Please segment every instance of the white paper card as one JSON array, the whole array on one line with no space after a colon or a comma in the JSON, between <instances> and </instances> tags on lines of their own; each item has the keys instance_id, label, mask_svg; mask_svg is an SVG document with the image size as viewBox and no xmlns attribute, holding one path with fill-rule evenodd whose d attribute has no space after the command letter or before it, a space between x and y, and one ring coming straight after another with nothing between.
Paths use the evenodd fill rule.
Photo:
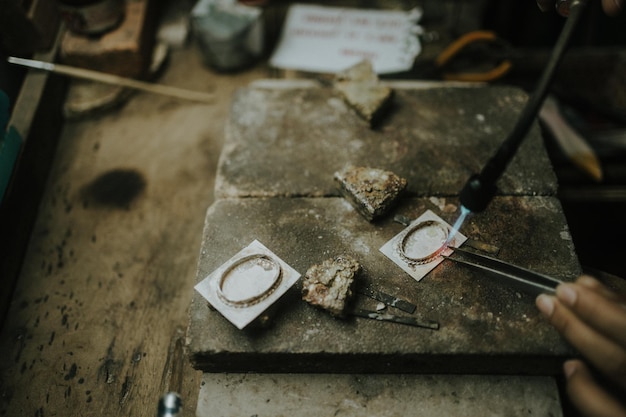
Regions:
<instances>
[{"instance_id":1,"label":"white paper card","mask_svg":"<svg viewBox=\"0 0 626 417\"><path fill-rule=\"evenodd\" d=\"M368 60L372 63L374 71L379 74L407 71L412 67L415 58L421 51L421 45L418 38L421 28L417 23L423 14L419 8L410 11L368 10L295 4L290 6L279 43L270 60L271 65L278 68L324 73L336 73L344 70L363 60Z\"/></svg>"},{"instance_id":2,"label":"white paper card","mask_svg":"<svg viewBox=\"0 0 626 417\"><path fill-rule=\"evenodd\" d=\"M242 329L263 313L266 309L279 299L287 290L295 284L300 277L300 274L278 257L270 250L257 240L255 240L235 255L228 261L219 267L194 287L213 307L238 328ZM248 257L263 256L263 255L272 259L280 268L280 279L277 286L268 296L257 303L251 305L241 306L233 306L226 303L219 297L219 288L224 275L233 265L233 263Z\"/></svg>"}]
</instances>

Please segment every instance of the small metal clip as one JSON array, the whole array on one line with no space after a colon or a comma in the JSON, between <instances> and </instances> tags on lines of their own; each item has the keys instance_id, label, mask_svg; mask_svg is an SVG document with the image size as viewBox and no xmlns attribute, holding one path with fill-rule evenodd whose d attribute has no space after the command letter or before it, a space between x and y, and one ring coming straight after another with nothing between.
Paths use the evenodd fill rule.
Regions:
<instances>
[{"instance_id":1,"label":"small metal clip","mask_svg":"<svg viewBox=\"0 0 626 417\"><path fill-rule=\"evenodd\" d=\"M440 326L438 322L429 320L420 320L414 317L404 316L399 316L362 309L356 309L351 312L354 316L376 320L380 321L384 321L402 324L434 330L438 330Z\"/></svg>"},{"instance_id":2,"label":"small metal clip","mask_svg":"<svg viewBox=\"0 0 626 417\"><path fill-rule=\"evenodd\" d=\"M383 303L388 306L400 309L411 314L414 313L417 307L413 304L405 300L401 299L389 294L376 290L369 288L364 288L357 291L361 294Z\"/></svg>"}]
</instances>

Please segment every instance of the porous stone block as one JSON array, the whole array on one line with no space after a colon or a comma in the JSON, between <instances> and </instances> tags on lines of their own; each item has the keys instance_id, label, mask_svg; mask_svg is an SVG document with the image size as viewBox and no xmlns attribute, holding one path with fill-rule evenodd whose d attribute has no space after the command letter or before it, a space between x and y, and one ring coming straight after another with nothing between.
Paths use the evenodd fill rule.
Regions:
<instances>
[{"instance_id":1,"label":"porous stone block","mask_svg":"<svg viewBox=\"0 0 626 417\"><path fill-rule=\"evenodd\" d=\"M360 265L356 260L351 257L343 255L338 256L325 260L320 264L313 265L307 271L304 278L302 295L302 299L312 305L326 310L336 317L344 317L348 304L353 295L352 287L361 269Z\"/></svg>"},{"instance_id":2,"label":"porous stone block","mask_svg":"<svg viewBox=\"0 0 626 417\"><path fill-rule=\"evenodd\" d=\"M340 193L334 183L333 174L347 166L366 166L391 171L407 180L407 194L415 196L444 196L457 195L469 177L480 171L512 129L527 99L526 93L517 88L505 86L462 86L439 83L389 82L395 92L393 106L375 130L352 110L336 90L295 81L272 81L264 80L237 91L233 100L223 150L217 172L215 193L217 197L336 196ZM499 182L500 195L556 195L557 182L537 125L533 127Z\"/></svg>"},{"instance_id":3,"label":"porous stone block","mask_svg":"<svg viewBox=\"0 0 626 417\"><path fill-rule=\"evenodd\" d=\"M405 227L393 221L391 216L376 223L367 222L343 197L326 198L258 198L217 200L207 212L196 279L201 280L256 238L302 275L312 266L338 254L350 255L361 264L362 271L356 284L398 296L418 306L412 317L439 322L439 331L354 317L339 320L301 300L302 282L297 283L275 303L273 320L267 329L240 331L207 304L205 299L195 292L190 310L188 345L191 362L196 368L209 372L358 372L560 374L562 360L574 352L541 316L534 305L534 297L461 265L445 260L418 283L378 250ZM496 197L486 212L470 216L460 230L469 238L498 246L500 259L565 280L575 279L580 269L560 204L555 197ZM453 222L458 201L453 199L411 198L402 201L394 213L413 219L430 209L449 223ZM356 308L374 310L377 302L361 295L352 300ZM402 311L390 310L402 316ZM355 294L361 294L357 285Z\"/></svg>"},{"instance_id":4,"label":"porous stone block","mask_svg":"<svg viewBox=\"0 0 626 417\"><path fill-rule=\"evenodd\" d=\"M337 78L334 83L334 87L344 98L349 105L365 120L372 126L376 125L390 105L393 95L393 90L387 86L380 84L377 74L373 70L371 63L368 61L363 61L358 64L337 75Z\"/></svg>"},{"instance_id":5,"label":"porous stone block","mask_svg":"<svg viewBox=\"0 0 626 417\"><path fill-rule=\"evenodd\" d=\"M459 417L482 416L498 416L517 417L542 416L563 417L558 388L552 377L455 375L376 375L348 374L344 375L314 374L208 374L203 375L196 413L197 417L211 417L217 415L239 416L266 415L296 415L300 417L312 417L338 415L346 417L379 416L412 416L431 417L452 416Z\"/></svg>"},{"instance_id":6,"label":"porous stone block","mask_svg":"<svg viewBox=\"0 0 626 417\"><path fill-rule=\"evenodd\" d=\"M368 220L372 221L386 214L393 206L406 186L406 180L396 175L392 172L374 168L362 167L349 167L334 174L334 178L341 194Z\"/></svg>"},{"instance_id":7,"label":"porous stone block","mask_svg":"<svg viewBox=\"0 0 626 417\"><path fill-rule=\"evenodd\" d=\"M155 15L152 4L155 0L125 0L126 7L124 19L118 27L98 37L90 37L73 33L68 30L63 36L60 53L60 61L64 64L118 75L133 78L139 78L144 76L150 64L154 42L155 24Z\"/></svg>"}]
</instances>

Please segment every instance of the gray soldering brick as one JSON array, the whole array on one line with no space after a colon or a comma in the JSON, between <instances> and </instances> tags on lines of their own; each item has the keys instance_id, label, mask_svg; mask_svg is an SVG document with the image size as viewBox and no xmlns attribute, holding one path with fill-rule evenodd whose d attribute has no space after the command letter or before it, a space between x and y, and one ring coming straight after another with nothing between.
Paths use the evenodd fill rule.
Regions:
<instances>
[{"instance_id":1,"label":"gray soldering brick","mask_svg":"<svg viewBox=\"0 0 626 417\"><path fill-rule=\"evenodd\" d=\"M436 331L359 318L337 319L301 300L301 281L293 287L276 304L271 327L263 330L238 330L194 291L188 336L190 358L196 368L212 372L308 372L525 373L559 373L563 358L572 353L565 343L537 312L533 296L518 292L462 266L445 261L418 283L380 252L379 248L405 227L390 220L396 213L414 219L429 208L447 221L453 222L455 213L438 209L458 201L449 199L435 206L430 199L405 199L389 216L376 223L367 222L344 198L263 198L218 200L208 209L199 260L197 280L201 280L256 238L301 274L312 265L338 254L352 255L362 266L361 285L366 284L417 304L416 317L439 321L441 328ZM468 237L500 247L499 258L566 280L572 280L581 272L560 204L555 197L496 197L487 211L470 217L460 230ZM376 302L361 296L357 298L359 307L374 309Z\"/></svg>"},{"instance_id":2,"label":"gray soldering brick","mask_svg":"<svg viewBox=\"0 0 626 417\"><path fill-rule=\"evenodd\" d=\"M340 195L333 181L333 173L349 165L364 166L392 171L408 181L407 192L414 196L456 196L471 174L479 172L514 126L527 98L523 90L505 86L451 86L441 83L390 83L395 91L392 107L377 129L373 129L346 104L337 91L327 87L303 86L302 82L278 81L271 83L263 81L239 90L234 97L223 150L216 177L216 196L224 198L243 197L304 196L311 197ZM541 139L539 128L534 126L499 183L502 195L556 195L557 181Z\"/></svg>"},{"instance_id":3,"label":"gray soldering brick","mask_svg":"<svg viewBox=\"0 0 626 417\"><path fill-rule=\"evenodd\" d=\"M417 415L421 417L462 416L495 416L518 417L541 416L563 417L558 386L554 378L535 376L467 375L429 375L297 374L282 374L278 377L273 374L221 374L207 373L203 375L196 412L197 416L227 415L234 416L262 415L267 416L285 415L287 410L293 415L296 409L298 417L314 417L335 415L350 416L410 416Z\"/></svg>"}]
</instances>

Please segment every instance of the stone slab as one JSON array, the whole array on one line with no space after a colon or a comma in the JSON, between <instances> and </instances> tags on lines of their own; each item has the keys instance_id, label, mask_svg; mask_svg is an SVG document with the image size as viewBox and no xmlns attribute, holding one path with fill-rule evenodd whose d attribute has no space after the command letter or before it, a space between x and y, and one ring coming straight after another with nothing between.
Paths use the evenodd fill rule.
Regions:
<instances>
[{"instance_id":1,"label":"stone slab","mask_svg":"<svg viewBox=\"0 0 626 417\"><path fill-rule=\"evenodd\" d=\"M118 27L98 37L89 37L66 31L62 40L60 54L60 61L65 64L132 78L144 76L150 65L154 41L155 23L154 0L125 0L126 9L124 18Z\"/></svg>"},{"instance_id":2,"label":"stone slab","mask_svg":"<svg viewBox=\"0 0 626 417\"><path fill-rule=\"evenodd\" d=\"M407 416L438 417L443 416L474 417L504 416L513 417L546 416L559 417L563 416L556 382L550 377L431 375L359 375L299 374L204 374L196 410L196 417L229 416L288 416L308 417L331 416L359 417L366 416Z\"/></svg>"},{"instance_id":3,"label":"stone slab","mask_svg":"<svg viewBox=\"0 0 626 417\"><path fill-rule=\"evenodd\" d=\"M441 328L437 331L359 318L337 319L300 300L301 282L296 283L275 305L274 317L269 328L238 330L219 313L211 309L206 300L195 292L190 311L188 345L191 362L198 369L213 372L350 372L481 373L544 374L560 373L562 359L573 352L541 317L534 306L534 297L506 287L463 266L444 261L418 283L379 251L380 247L405 227L391 220L394 213L417 219L428 208L448 222L454 222L458 202L453 199L416 198L403 200L390 217L370 224L343 198L279 198L219 199L208 209L198 267L198 282L256 238L298 272L303 273L312 265L342 253L353 255L365 270L359 282L418 304L415 317L439 321ZM496 197L486 212L470 216L460 230L466 237L499 246L501 259L566 280L572 280L581 272L559 201L553 197ZM364 297L358 297L357 306L373 309L376 303Z\"/></svg>"},{"instance_id":4,"label":"stone slab","mask_svg":"<svg viewBox=\"0 0 626 417\"><path fill-rule=\"evenodd\" d=\"M239 90L234 96L223 150L216 177L216 196L224 198L239 197L306 196L338 196L332 174L348 165L360 165L392 171L408 180L407 192L414 196L456 196L471 174L479 172L511 130L528 97L523 91L514 87L465 85L446 83L389 82L395 91L392 107L380 124L374 130L351 109L334 89L296 80L263 80ZM557 183L538 128L534 126L499 183L502 195L555 195Z\"/></svg>"}]
</instances>

